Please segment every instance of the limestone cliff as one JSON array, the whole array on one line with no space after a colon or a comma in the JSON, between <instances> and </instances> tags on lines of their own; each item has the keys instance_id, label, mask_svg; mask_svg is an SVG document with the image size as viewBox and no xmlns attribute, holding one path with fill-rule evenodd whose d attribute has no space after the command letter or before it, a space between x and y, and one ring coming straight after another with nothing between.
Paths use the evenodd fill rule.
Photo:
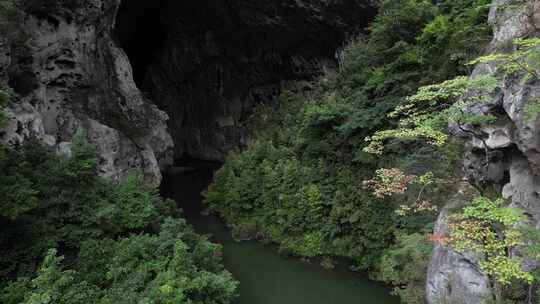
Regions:
<instances>
[{"instance_id":1,"label":"limestone cliff","mask_svg":"<svg viewBox=\"0 0 540 304\"><path fill-rule=\"evenodd\" d=\"M122 178L130 168L142 168L149 182L159 183L162 170L172 163L173 157L191 156L211 160L223 160L229 151L247 144L245 124L252 113L254 105L272 101L285 81L311 78L334 59L335 51L350 37L361 31L375 15L373 1L359 0L350 1L290 0L263 2L248 0L220 1L214 0L192 1L159 0L151 1L91 0L49 1L17 0L21 5L22 16L17 24L17 39L1 39L0 44L0 86L13 87L18 99L9 107L10 124L0 135L1 142L15 144L36 138L62 152L69 153L70 141L78 128L86 129L90 140L98 149L100 174L115 179Z\"/></svg>"},{"instance_id":2,"label":"limestone cliff","mask_svg":"<svg viewBox=\"0 0 540 304\"><path fill-rule=\"evenodd\" d=\"M115 179L122 177L132 168L142 168L149 183L159 184L161 177L160 170L172 163L172 141L167 131L167 115L161 111L140 92L133 79L131 66L124 52L113 39L112 33L120 0L87 0L69 1L52 0L48 1L22 1L22 15L16 27L21 31L13 41L3 40L0 46L0 85L9 85L17 94L17 98L8 110L10 120L6 129L0 134L2 142L16 144L34 137L68 154L70 141L77 129L84 128L90 140L97 148L99 156L99 169L101 175Z\"/></svg>"},{"instance_id":3,"label":"limestone cliff","mask_svg":"<svg viewBox=\"0 0 540 304\"><path fill-rule=\"evenodd\" d=\"M481 134L481 139L469 137L464 163L465 174L468 181L479 188L493 188L511 201L513 206L524 209L525 213L536 226L540 228L540 117L530 121L524 118L524 105L533 98L540 96L540 82L534 79L524 83L514 77L509 76L504 79L502 88L493 98L491 102L473 107L470 111L480 115L492 114L498 118L496 123L490 126L472 130L477 134ZM435 304L445 303L468 304L486 303L492 296L487 277L480 272L477 259L469 254L460 254L440 245L436 245L428 276L427 287L428 302ZM501 49L513 39L537 36L540 32L540 3L533 1L521 6L511 5L512 0L494 0L490 12L490 21L494 31L494 38L489 47L490 52ZM460 205L453 200L441 214L437 223L436 233L444 233L446 228L445 219L447 214ZM492 74L496 72L496 64L482 64L475 68L472 77L485 74ZM464 134L455 133L460 137Z\"/></svg>"}]
</instances>

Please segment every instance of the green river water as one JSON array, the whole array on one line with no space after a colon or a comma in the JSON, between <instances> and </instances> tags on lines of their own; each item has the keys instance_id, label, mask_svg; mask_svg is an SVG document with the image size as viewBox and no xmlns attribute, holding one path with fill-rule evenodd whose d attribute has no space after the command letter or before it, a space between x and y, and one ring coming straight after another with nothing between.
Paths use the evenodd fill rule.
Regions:
<instances>
[{"instance_id":1,"label":"green river water","mask_svg":"<svg viewBox=\"0 0 540 304\"><path fill-rule=\"evenodd\" d=\"M192 172L172 174L166 177L163 186L162 191L165 196L176 200L183 209L186 217L198 233L212 235L212 241L222 244L224 253L224 263L226 267L240 283L240 297L237 304L395 304L399 303L398 299L390 295L390 289L368 280L362 275L343 269L326 270L317 264L309 263L296 259L282 257L273 246L264 245L257 242L235 242L223 222L215 216L201 216L202 207L200 194L209 184L212 178L213 171L218 167L214 164L198 162L188 164L198 169Z\"/></svg>"}]
</instances>

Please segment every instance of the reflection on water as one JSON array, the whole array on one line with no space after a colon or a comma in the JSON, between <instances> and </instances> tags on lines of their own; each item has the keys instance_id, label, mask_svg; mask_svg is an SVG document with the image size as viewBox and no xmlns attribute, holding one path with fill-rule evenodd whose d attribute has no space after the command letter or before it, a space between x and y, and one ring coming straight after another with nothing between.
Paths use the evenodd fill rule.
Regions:
<instances>
[{"instance_id":1,"label":"reflection on water","mask_svg":"<svg viewBox=\"0 0 540 304\"><path fill-rule=\"evenodd\" d=\"M177 201L183 209L187 219L200 234L212 234L212 240L223 245L224 261L226 267L240 283L240 298L237 304L389 304L400 303L397 299L389 295L390 289L369 281L360 275L343 269L333 270L326 270L317 265L304 262L297 259L287 259L280 256L272 246L268 246L255 242L236 242L232 239L228 230L222 222L215 216L201 216L201 193L211 181L213 172L219 165L202 162L192 162L188 164L197 169L190 172L179 172L166 176L162 190L164 195Z\"/></svg>"}]
</instances>

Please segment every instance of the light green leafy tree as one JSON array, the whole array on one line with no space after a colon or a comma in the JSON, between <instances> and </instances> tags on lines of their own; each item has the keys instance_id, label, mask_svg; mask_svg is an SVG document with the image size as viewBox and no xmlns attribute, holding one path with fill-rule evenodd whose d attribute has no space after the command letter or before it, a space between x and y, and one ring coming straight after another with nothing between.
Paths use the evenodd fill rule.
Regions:
<instances>
[{"instance_id":1,"label":"light green leafy tree","mask_svg":"<svg viewBox=\"0 0 540 304\"><path fill-rule=\"evenodd\" d=\"M476 115L469 112L468 108L472 105L489 102L491 93L499 86L497 79L490 76L480 76L472 79L464 76L463 76L438 84L421 87L415 95L407 98L407 103L396 108L389 116L393 118L400 118L399 128L380 131L365 139L369 144L363 151L378 154L383 153L385 141L392 139L409 140L417 140L422 139L431 145L442 146L447 142L448 136L447 127L449 123L454 124L460 127L466 124L480 124L492 122L496 118L490 115Z\"/></svg>"},{"instance_id":2,"label":"light green leafy tree","mask_svg":"<svg viewBox=\"0 0 540 304\"><path fill-rule=\"evenodd\" d=\"M495 64L497 68L503 75L508 76L517 77L524 84L532 80L540 80L540 38L529 38L527 39L517 39L513 41L514 47L514 51L503 53L497 53L481 57L471 62L471 64L479 64L483 63L490 64ZM531 97L524 106L524 117L527 122L537 118L540 111L540 97Z\"/></svg>"},{"instance_id":3,"label":"light green leafy tree","mask_svg":"<svg viewBox=\"0 0 540 304\"><path fill-rule=\"evenodd\" d=\"M524 220L522 210L506 207L502 199L492 200L485 197L477 197L472 201L471 205L466 207L460 212L452 215L449 219L450 234L448 242L457 252L473 252L483 258L478 264L491 280L497 299L501 298L502 287L512 284L516 280L531 284L533 280L532 274L524 269L522 259L512 254L512 250L524 245L524 238L517 225Z\"/></svg>"},{"instance_id":4,"label":"light green leafy tree","mask_svg":"<svg viewBox=\"0 0 540 304\"><path fill-rule=\"evenodd\" d=\"M492 94L501 84L503 77L512 76L520 77L522 82L540 79L540 38L531 38L529 39L518 39L514 41L515 51L507 53L497 53L481 57L471 62L471 64L491 63L496 64L499 73L493 76L489 75L478 76L473 78L462 76L438 84L421 87L415 95L408 97L405 104L397 107L394 111L389 114L389 118L399 118L399 124L398 128L380 131L367 138L368 146L363 150L370 153L381 154L384 149L385 142L392 139L407 140L424 140L428 143L438 146L444 145L448 139L447 125L451 124L457 126L464 132L481 140L482 137L469 128L463 127L468 124L474 125L489 124L497 119L492 115L476 115L469 110L471 106L484 104L492 100ZM524 110L526 120L530 120L536 117L540 110L540 99L532 98L526 105Z\"/></svg>"},{"instance_id":5,"label":"light green leafy tree","mask_svg":"<svg viewBox=\"0 0 540 304\"><path fill-rule=\"evenodd\" d=\"M151 303L178 304L184 303L217 304L230 304L236 299L238 284L223 267L220 246L209 242L206 238L196 235L184 220L168 218L162 224L162 230L158 235L144 234L133 235L116 240L108 239L91 239L83 241L76 264L64 262L64 258L57 255L57 249L50 249L34 279L23 279L9 285L0 296L0 300L7 304L90 304L94 303L107 304ZM67 265L74 267L69 270Z\"/></svg>"},{"instance_id":6,"label":"light green leafy tree","mask_svg":"<svg viewBox=\"0 0 540 304\"><path fill-rule=\"evenodd\" d=\"M56 249L51 249L46 256L38 272L38 276L32 280L30 290L24 297L24 304L47 304L51 303L64 304L87 304L96 303L97 290L83 281L78 282L76 272L71 270L64 270L62 263L65 257L57 256Z\"/></svg>"}]
</instances>

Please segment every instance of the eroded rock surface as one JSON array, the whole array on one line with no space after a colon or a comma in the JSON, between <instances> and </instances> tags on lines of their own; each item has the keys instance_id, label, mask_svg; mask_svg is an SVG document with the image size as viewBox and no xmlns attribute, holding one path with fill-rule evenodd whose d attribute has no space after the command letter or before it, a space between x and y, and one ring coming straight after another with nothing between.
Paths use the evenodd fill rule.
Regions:
<instances>
[{"instance_id":1,"label":"eroded rock surface","mask_svg":"<svg viewBox=\"0 0 540 304\"><path fill-rule=\"evenodd\" d=\"M495 94L489 103L475 106L470 109L473 113L481 115L491 114L498 118L496 123L486 127L474 129L473 132L482 136L474 138L469 138L464 163L465 174L468 181L480 188L489 187L500 192L503 197L511 200L511 205L525 210L533 225L540 226L540 117L527 120L524 109L526 104L535 98L540 97L540 81L530 80L524 83L515 76L507 76L499 93ZM478 260L475 256L459 254L441 245L437 245L431 262L427 285L428 302L434 304L446 303L467 304L477 304L486 303L491 300L488 279L479 272ZM520 7L508 6L512 0L494 0L490 13L490 21L494 30L494 38L489 47L489 51L495 51L509 44L514 39L540 35L540 3L531 0L531 5ZM496 64L482 64L475 68L472 77L485 74L492 75L498 70ZM456 203L450 202L440 216L437 225L438 233L445 233L445 224L444 219ZM465 134L455 133L461 137Z\"/></svg>"},{"instance_id":2,"label":"eroded rock surface","mask_svg":"<svg viewBox=\"0 0 540 304\"><path fill-rule=\"evenodd\" d=\"M483 274L476 262L476 257L471 253L459 253L442 244L436 244L431 263L428 271L427 294L429 302L435 304L447 303L451 304L482 303L492 298L489 281L485 274ZM465 206L476 193L478 192L465 182L461 186L459 192L452 198L444 209L440 213L434 233L437 235L447 235L448 229L446 220L453 210Z\"/></svg>"},{"instance_id":3,"label":"eroded rock surface","mask_svg":"<svg viewBox=\"0 0 540 304\"><path fill-rule=\"evenodd\" d=\"M172 163L172 141L166 126L167 115L161 111L140 92L133 80L132 71L128 58L111 37L120 0L87 0L69 1L51 0L47 1L27 1L24 8L24 15L19 26L23 31L23 39L10 43L0 43L0 72L0 81L3 86L9 84L19 97L8 109L10 120L7 127L1 134L1 141L10 144L19 144L31 138L36 138L64 153L69 153L71 138L80 127L85 129L91 142L98 148L100 175L114 179L122 178L131 168L142 168L148 182L158 184L161 179L160 170Z\"/></svg>"},{"instance_id":4,"label":"eroded rock surface","mask_svg":"<svg viewBox=\"0 0 540 304\"><path fill-rule=\"evenodd\" d=\"M1 135L2 142L17 144L34 137L68 154L71 139L78 128L85 128L91 140L99 150L101 175L115 179L122 178L130 168L142 168L150 182L159 183L160 170L171 164L173 157L189 156L210 160L223 160L232 148L245 146L248 142L246 125L255 105L273 100L285 82L310 78L335 61L334 55L336 50L365 27L375 14L373 0L339 0L335 1L303 0L258 1L248 0L220 1L216 0L188 1L165 0L145 1L127 1L115 0L56 0L46 1L25 0L24 15L17 26L24 31L24 38L9 42L0 40L0 82L13 88L20 98L8 110L11 120Z\"/></svg>"}]
</instances>

